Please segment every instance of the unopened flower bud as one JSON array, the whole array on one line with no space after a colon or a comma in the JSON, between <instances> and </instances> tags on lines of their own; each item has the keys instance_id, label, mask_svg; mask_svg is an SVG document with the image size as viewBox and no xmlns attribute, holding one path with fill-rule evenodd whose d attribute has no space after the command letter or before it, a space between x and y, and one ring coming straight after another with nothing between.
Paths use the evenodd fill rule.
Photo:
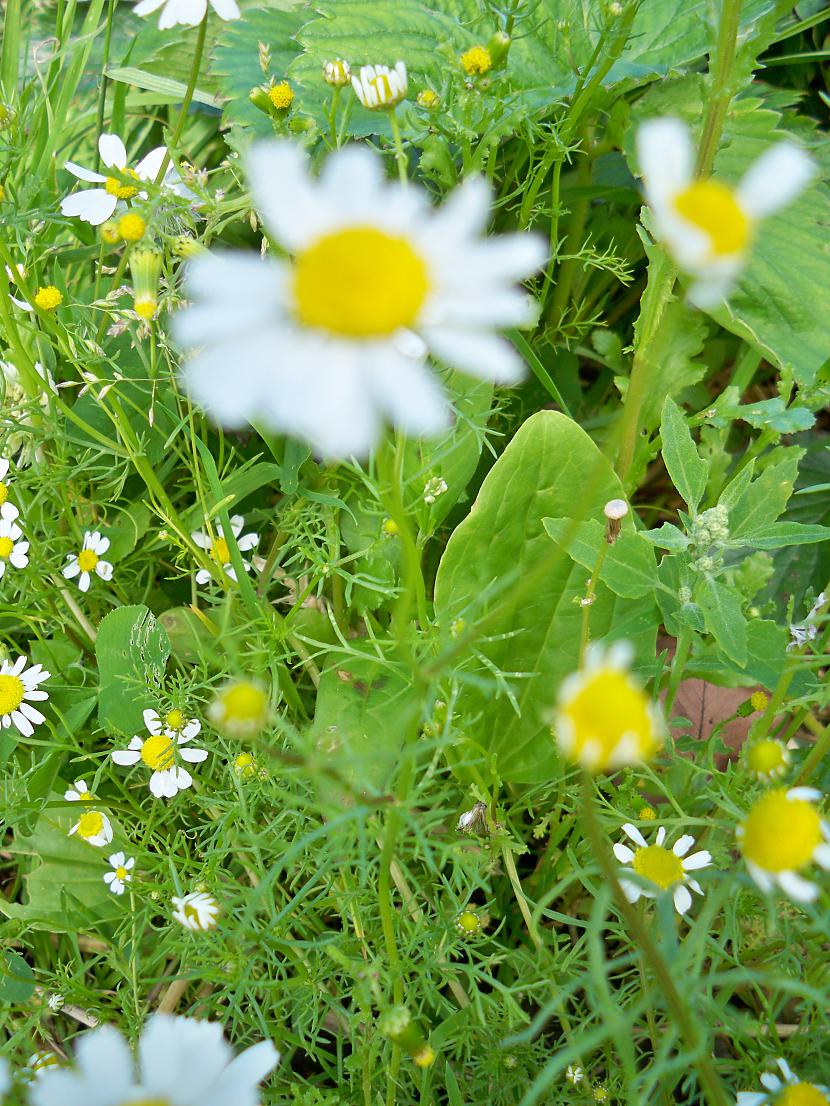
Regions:
<instances>
[{"instance_id":1,"label":"unopened flower bud","mask_svg":"<svg viewBox=\"0 0 830 1106\"><path fill-rule=\"evenodd\" d=\"M323 69L323 77L326 83L333 87L338 88L343 87L349 83L351 79L351 69L349 63L341 58L325 62Z\"/></svg>"},{"instance_id":2,"label":"unopened flower bud","mask_svg":"<svg viewBox=\"0 0 830 1106\"><path fill-rule=\"evenodd\" d=\"M379 1032L402 1048L412 1059L417 1066L424 1068L434 1063L435 1053L418 1026L412 1019L408 1009L402 1006L396 1006L388 1009L380 1015L377 1025Z\"/></svg>"},{"instance_id":3,"label":"unopened flower bud","mask_svg":"<svg viewBox=\"0 0 830 1106\"><path fill-rule=\"evenodd\" d=\"M492 60L493 67L496 68L503 64L507 57L512 41L510 35L503 31L497 31L491 37L487 44L487 50Z\"/></svg>"}]
</instances>

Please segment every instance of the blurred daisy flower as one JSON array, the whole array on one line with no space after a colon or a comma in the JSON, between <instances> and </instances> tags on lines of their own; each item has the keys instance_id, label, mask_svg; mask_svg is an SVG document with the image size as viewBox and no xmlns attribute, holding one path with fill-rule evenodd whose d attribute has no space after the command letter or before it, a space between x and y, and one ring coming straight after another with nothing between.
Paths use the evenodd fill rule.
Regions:
<instances>
[{"instance_id":1,"label":"blurred daisy flower","mask_svg":"<svg viewBox=\"0 0 830 1106\"><path fill-rule=\"evenodd\" d=\"M407 70L403 61L399 61L391 68L385 65L366 65L361 67L357 74L351 75L351 83L356 96L362 105L371 110L393 108L406 97L408 86Z\"/></svg>"},{"instance_id":2,"label":"blurred daisy flower","mask_svg":"<svg viewBox=\"0 0 830 1106\"><path fill-rule=\"evenodd\" d=\"M139 0L133 10L135 15L144 16L162 8L158 26L162 29L168 29L180 24L194 26L202 22L208 10L208 0ZM211 9L224 21L240 19L240 11L235 0L209 0Z\"/></svg>"},{"instance_id":3,"label":"blurred daisy flower","mask_svg":"<svg viewBox=\"0 0 830 1106\"><path fill-rule=\"evenodd\" d=\"M763 738L748 746L745 757L748 772L756 779L769 782L779 778L785 774L791 759L789 751L783 743L772 738Z\"/></svg>"},{"instance_id":4,"label":"blurred daisy flower","mask_svg":"<svg viewBox=\"0 0 830 1106\"><path fill-rule=\"evenodd\" d=\"M221 523L215 525L216 536L212 538L202 531L196 531L191 534L191 538L198 547L208 552L213 559L233 581L238 578L231 562L230 550ZM241 534L245 524L244 516L235 515L230 518L231 529L240 553L247 552L253 549L259 541L259 536L255 533ZM195 578L197 584L204 585L212 579L210 571L204 568L197 571ZM246 570L250 572L250 563L243 558L243 564Z\"/></svg>"},{"instance_id":5,"label":"blurred daisy flower","mask_svg":"<svg viewBox=\"0 0 830 1106\"><path fill-rule=\"evenodd\" d=\"M126 857L125 853L120 851L110 855L108 861L112 870L105 873L103 879L111 892L117 895L123 895L127 882L132 880L132 870L135 864L135 859Z\"/></svg>"},{"instance_id":6,"label":"blurred daisy flower","mask_svg":"<svg viewBox=\"0 0 830 1106\"><path fill-rule=\"evenodd\" d=\"M87 843L96 847L102 847L110 844L113 838L113 832L111 824L106 814L98 810L91 809L83 811L77 823L68 832L68 836L76 835Z\"/></svg>"},{"instance_id":7,"label":"blurred daisy flower","mask_svg":"<svg viewBox=\"0 0 830 1106\"><path fill-rule=\"evenodd\" d=\"M154 736L160 735L164 731L182 735L188 741L199 734L201 730L201 722L195 718L188 719L182 710L177 707L165 713L163 719L156 710L150 709L144 710L143 717L145 725L149 733Z\"/></svg>"},{"instance_id":8,"label":"blurred daisy flower","mask_svg":"<svg viewBox=\"0 0 830 1106\"><path fill-rule=\"evenodd\" d=\"M761 1074L760 1081L766 1092L741 1092L737 1094L736 1106L763 1106L774 1101L777 1106L830 1106L830 1087L800 1081L794 1073L785 1059L779 1058L776 1062L781 1073L781 1077L771 1073Z\"/></svg>"},{"instance_id":9,"label":"blurred daisy flower","mask_svg":"<svg viewBox=\"0 0 830 1106\"><path fill-rule=\"evenodd\" d=\"M691 907L692 899L689 888L702 896L703 891L695 879L689 877L687 873L710 866L712 860L710 852L703 850L687 856L696 839L689 835L681 835L670 850L665 846L666 832L664 827L658 828L654 845L649 845L642 833L633 824L623 824L622 830L637 848L633 849L624 843L616 843L613 848L615 857L624 865L630 865L621 872L639 876L642 882L621 877L620 883L627 899L634 903L641 897L656 898L665 891L671 890L675 908L680 915L685 915Z\"/></svg>"},{"instance_id":10,"label":"blurred daisy flower","mask_svg":"<svg viewBox=\"0 0 830 1106\"><path fill-rule=\"evenodd\" d=\"M192 785L193 778L187 770L176 762L177 756L191 764L203 762L208 756L207 750L187 747L189 742L199 731L200 725L196 722L196 730L189 722L179 730L171 730L157 725L158 716L155 711L145 711L144 718L150 737L133 736L126 750L114 750L111 755L114 762L123 766L130 766L142 761L151 771L149 785L151 793L158 798L169 798Z\"/></svg>"},{"instance_id":11,"label":"blurred daisy flower","mask_svg":"<svg viewBox=\"0 0 830 1106\"><path fill-rule=\"evenodd\" d=\"M155 181L167 152L166 147L158 147L150 151L133 169L128 167L126 148L121 138L114 134L103 134L99 137L98 148L101 161L106 168L116 169L122 176L108 176L67 161L64 166L73 176L88 183L103 184L103 187L83 189L64 198L61 202L61 213L68 217L76 217L94 226L100 226L112 217L119 202L136 198L146 199L147 193L140 188L141 182ZM171 165L166 170L162 186L191 199L194 195L182 182L175 167ZM135 183L128 183L123 180L124 175Z\"/></svg>"},{"instance_id":12,"label":"blurred daisy flower","mask_svg":"<svg viewBox=\"0 0 830 1106\"><path fill-rule=\"evenodd\" d=\"M199 349L182 371L192 396L222 425L239 428L249 421L302 438L326 459L365 455L379 439L384 416L410 435L435 434L448 424L450 410L437 378L425 365L427 354L476 377L511 384L523 377L523 362L510 344L495 333L497 327L525 325L533 316L532 300L513 285L540 267L547 252L541 239L527 233L483 238L490 208L490 188L481 180L466 181L439 210L431 209L426 191L385 181L382 158L364 147L350 146L330 156L318 180L309 176L307 155L295 143L275 140L256 145L247 160L253 198L273 238L291 255L289 260L263 259L246 252L205 253L188 263L187 291L194 304L177 315L173 328L180 345Z\"/></svg>"},{"instance_id":13,"label":"blurred daisy flower","mask_svg":"<svg viewBox=\"0 0 830 1106\"><path fill-rule=\"evenodd\" d=\"M29 1084L37 1083L45 1073L61 1068L59 1057L52 1051L44 1049L37 1051L29 1056L27 1063L21 1074L22 1082Z\"/></svg>"},{"instance_id":14,"label":"blurred daisy flower","mask_svg":"<svg viewBox=\"0 0 830 1106\"><path fill-rule=\"evenodd\" d=\"M208 710L208 716L211 722L218 730L227 735L239 738L254 736L267 726L270 718L270 710L268 692L259 683L249 680L241 679L228 682L217 693Z\"/></svg>"},{"instance_id":15,"label":"blurred daisy flower","mask_svg":"<svg viewBox=\"0 0 830 1106\"><path fill-rule=\"evenodd\" d=\"M0 665L0 727L7 728L13 725L24 737L32 736L35 726L45 722L45 716L31 703L48 701L48 693L39 689L38 685L51 677L49 672L43 669L41 663L27 668L25 657L21 656L13 663L5 659Z\"/></svg>"},{"instance_id":16,"label":"blurred daisy flower","mask_svg":"<svg viewBox=\"0 0 830 1106\"><path fill-rule=\"evenodd\" d=\"M7 563L12 565L15 569L24 569L28 564L28 556L29 542L19 540L24 537L23 532L17 523L11 519L2 515L2 508L0 508L0 579L5 573ZM3 504L3 507L11 507L11 504Z\"/></svg>"},{"instance_id":17,"label":"blurred daisy flower","mask_svg":"<svg viewBox=\"0 0 830 1106\"><path fill-rule=\"evenodd\" d=\"M11 467L9 459L4 458L0 458L0 506L5 505L8 498L9 487L8 475ZM13 370L17 375L17 369ZM6 375L4 370L4 376Z\"/></svg>"},{"instance_id":18,"label":"blurred daisy flower","mask_svg":"<svg viewBox=\"0 0 830 1106\"><path fill-rule=\"evenodd\" d=\"M777 885L788 897L797 902L811 902L819 895L817 886L798 873L813 862L830 871L830 826L820 815L813 804L821 798L821 792L808 786L790 789L777 789L762 795L753 805L744 821L737 829L739 845L751 876L762 891L769 893Z\"/></svg>"},{"instance_id":19,"label":"blurred daisy flower","mask_svg":"<svg viewBox=\"0 0 830 1106\"><path fill-rule=\"evenodd\" d=\"M606 649L596 646L588 647L584 669L566 678L560 688L554 723L554 729L560 750L567 759L580 763L590 771L603 772L651 759L662 741L663 723L661 711L628 672L632 654L628 644L619 642Z\"/></svg>"},{"instance_id":20,"label":"blurred daisy flower","mask_svg":"<svg viewBox=\"0 0 830 1106\"><path fill-rule=\"evenodd\" d=\"M110 547L110 539L103 536L97 531L85 531L81 550L76 554L67 554L68 562L61 572L66 579L78 578L78 586L83 593L88 591L93 573L106 582L113 576L113 567L111 563L101 559Z\"/></svg>"},{"instance_id":21,"label":"blurred daisy flower","mask_svg":"<svg viewBox=\"0 0 830 1106\"><path fill-rule=\"evenodd\" d=\"M236 1056L225 1039L221 1024L165 1014L154 1014L145 1024L139 1040L137 1062L122 1035L114 1027L106 1026L85 1033L79 1038L73 1067L43 1073L29 1092L30 1106L109 1106L116 1103L173 1104L197 1103L201 1106L254 1106L259 1100L257 1086L279 1062L279 1054L270 1041L261 1041Z\"/></svg>"},{"instance_id":22,"label":"blurred daisy flower","mask_svg":"<svg viewBox=\"0 0 830 1106\"><path fill-rule=\"evenodd\" d=\"M172 901L173 908L172 917L184 927L194 931L208 931L216 927L220 913L220 908L216 899L207 892L200 891L190 893L181 897L173 896Z\"/></svg>"},{"instance_id":23,"label":"blurred daisy flower","mask_svg":"<svg viewBox=\"0 0 830 1106\"><path fill-rule=\"evenodd\" d=\"M748 170L736 187L716 178L694 179L695 148L688 127L678 119L669 117L645 120L637 130L637 156L644 183L645 197L653 215L656 235L664 242L678 265L695 279L688 294L691 302L702 308L715 307L729 292L745 265L760 220L790 203L806 187L816 170L808 154L789 141L778 142L763 153Z\"/></svg>"}]
</instances>

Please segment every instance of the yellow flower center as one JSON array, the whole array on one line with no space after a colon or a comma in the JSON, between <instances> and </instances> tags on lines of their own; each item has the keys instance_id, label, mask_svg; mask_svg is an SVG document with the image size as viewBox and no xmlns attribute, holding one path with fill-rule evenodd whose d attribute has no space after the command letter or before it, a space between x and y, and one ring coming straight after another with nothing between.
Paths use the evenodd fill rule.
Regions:
<instances>
[{"instance_id":1,"label":"yellow flower center","mask_svg":"<svg viewBox=\"0 0 830 1106\"><path fill-rule=\"evenodd\" d=\"M178 709L172 709L165 717L165 724L168 729L177 731L182 729L185 724L185 717L183 712Z\"/></svg>"},{"instance_id":2,"label":"yellow flower center","mask_svg":"<svg viewBox=\"0 0 830 1106\"><path fill-rule=\"evenodd\" d=\"M673 852L662 846L654 845L636 849L632 865L635 872L655 884L664 889L684 880L684 872L681 861Z\"/></svg>"},{"instance_id":3,"label":"yellow flower center","mask_svg":"<svg viewBox=\"0 0 830 1106\"><path fill-rule=\"evenodd\" d=\"M468 75L480 75L486 73L492 66L492 58L488 50L484 46L476 45L471 48L461 55L461 63L464 70Z\"/></svg>"},{"instance_id":4,"label":"yellow flower center","mask_svg":"<svg viewBox=\"0 0 830 1106\"><path fill-rule=\"evenodd\" d=\"M141 758L148 767L154 771L166 770L174 765L174 742L162 733L148 738L144 743L141 749Z\"/></svg>"},{"instance_id":5,"label":"yellow flower center","mask_svg":"<svg viewBox=\"0 0 830 1106\"><path fill-rule=\"evenodd\" d=\"M145 295L140 296L136 296L134 300L134 309L137 315L146 321L150 321L156 316L158 309L158 304L156 300L153 296Z\"/></svg>"},{"instance_id":6,"label":"yellow flower center","mask_svg":"<svg viewBox=\"0 0 830 1106\"><path fill-rule=\"evenodd\" d=\"M14 543L11 538L4 536L0 538L0 558L5 559L12 553Z\"/></svg>"},{"instance_id":7,"label":"yellow flower center","mask_svg":"<svg viewBox=\"0 0 830 1106\"><path fill-rule=\"evenodd\" d=\"M407 239L390 235L371 227L353 227L324 236L297 257L294 272L294 294L297 313L303 324L350 338L370 338L387 336L415 324L430 288L426 264Z\"/></svg>"},{"instance_id":8,"label":"yellow flower center","mask_svg":"<svg viewBox=\"0 0 830 1106\"><path fill-rule=\"evenodd\" d=\"M287 110L292 104L294 97L294 92L288 83L283 81L274 86L269 89L268 94L269 99L274 108L278 110Z\"/></svg>"},{"instance_id":9,"label":"yellow flower center","mask_svg":"<svg viewBox=\"0 0 830 1106\"><path fill-rule=\"evenodd\" d=\"M436 108L440 101L439 95L433 89L424 89L418 94L417 101L418 105L429 109Z\"/></svg>"},{"instance_id":10,"label":"yellow flower center","mask_svg":"<svg viewBox=\"0 0 830 1106\"><path fill-rule=\"evenodd\" d=\"M614 763L615 755L623 738L637 742L636 755L646 760L656 750L658 739L650 712L648 698L624 673L612 668L601 668L586 677L576 693L562 706L562 714L571 724L573 735L573 747L570 754L576 761L585 759L589 766L600 771Z\"/></svg>"},{"instance_id":11,"label":"yellow flower center","mask_svg":"<svg viewBox=\"0 0 830 1106\"><path fill-rule=\"evenodd\" d=\"M108 193L121 200L125 200L130 199L136 195L139 189L131 185L126 184L117 178L112 177L108 177L105 184L105 188ZM138 180L137 174L131 169L122 170L123 174Z\"/></svg>"},{"instance_id":12,"label":"yellow flower center","mask_svg":"<svg viewBox=\"0 0 830 1106\"><path fill-rule=\"evenodd\" d=\"M247 681L240 681L225 690L220 698L226 719L238 722L248 722L261 720L267 709L267 699L263 690L257 686Z\"/></svg>"},{"instance_id":13,"label":"yellow flower center","mask_svg":"<svg viewBox=\"0 0 830 1106\"><path fill-rule=\"evenodd\" d=\"M656 820L656 811L650 806L643 806L638 813L638 820Z\"/></svg>"},{"instance_id":14,"label":"yellow flower center","mask_svg":"<svg viewBox=\"0 0 830 1106\"><path fill-rule=\"evenodd\" d=\"M470 910L465 910L460 913L456 919L456 926L459 931L466 935L472 935L477 933L481 928L481 920L475 912Z\"/></svg>"},{"instance_id":15,"label":"yellow flower center","mask_svg":"<svg viewBox=\"0 0 830 1106\"><path fill-rule=\"evenodd\" d=\"M760 711L765 710L769 702L768 697L763 691L755 691L750 698L751 705L755 711Z\"/></svg>"},{"instance_id":16,"label":"yellow flower center","mask_svg":"<svg viewBox=\"0 0 830 1106\"><path fill-rule=\"evenodd\" d=\"M44 311L48 311L56 309L63 301L62 293L54 286L48 286L39 288L34 298L34 301L37 307Z\"/></svg>"},{"instance_id":17,"label":"yellow flower center","mask_svg":"<svg viewBox=\"0 0 830 1106\"><path fill-rule=\"evenodd\" d=\"M84 549L79 552L77 559L79 567L82 572L90 572L94 569L98 562L99 558L97 553L91 549Z\"/></svg>"},{"instance_id":18,"label":"yellow flower center","mask_svg":"<svg viewBox=\"0 0 830 1106\"><path fill-rule=\"evenodd\" d=\"M786 1087L779 1097L775 1099L776 1106L828 1106L828 1097L812 1084L801 1082Z\"/></svg>"},{"instance_id":19,"label":"yellow flower center","mask_svg":"<svg viewBox=\"0 0 830 1106\"><path fill-rule=\"evenodd\" d=\"M8 715L19 707L24 698L25 690L23 682L16 676L8 674L0 674L0 716Z\"/></svg>"},{"instance_id":20,"label":"yellow flower center","mask_svg":"<svg viewBox=\"0 0 830 1106\"><path fill-rule=\"evenodd\" d=\"M254 759L253 755L247 752L242 752L234 759L234 767L237 772L245 777L250 777L254 772Z\"/></svg>"},{"instance_id":21,"label":"yellow flower center","mask_svg":"<svg viewBox=\"0 0 830 1106\"><path fill-rule=\"evenodd\" d=\"M8 488L6 484L0 481L0 506L7 501L8 495Z\"/></svg>"},{"instance_id":22,"label":"yellow flower center","mask_svg":"<svg viewBox=\"0 0 830 1106\"><path fill-rule=\"evenodd\" d=\"M101 833L104 826L103 815L97 811L88 811L81 815L78 824L78 835L84 839L88 839Z\"/></svg>"},{"instance_id":23,"label":"yellow flower center","mask_svg":"<svg viewBox=\"0 0 830 1106\"><path fill-rule=\"evenodd\" d=\"M118 866L115 870L115 875L118 880L123 881L127 878L128 874L127 868L123 866Z\"/></svg>"},{"instance_id":24,"label":"yellow flower center","mask_svg":"<svg viewBox=\"0 0 830 1106\"><path fill-rule=\"evenodd\" d=\"M718 181L710 179L696 182L674 197L674 206L680 216L704 232L710 239L711 253L715 258L742 252L748 245L753 231L750 221L741 208L732 189Z\"/></svg>"},{"instance_id":25,"label":"yellow flower center","mask_svg":"<svg viewBox=\"0 0 830 1106\"><path fill-rule=\"evenodd\" d=\"M117 227L117 231L121 238L128 241L138 241L144 234L146 227L145 220L138 214L132 212L123 216L118 220Z\"/></svg>"},{"instance_id":26,"label":"yellow flower center","mask_svg":"<svg viewBox=\"0 0 830 1106\"><path fill-rule=\"evenodd\" d=\"M795 871L808 864L821 840L821 821L818 813L809 801L788 798L786 790L776 790L763 795L752 807L743 825L741 847L744 857L761 869L772 872Z\"/></svg>"},{"instance_id":27,"label":"yellow flower center","mask_svg":"<svg viewBox=\"0 0 830 1106\"><path fill-rule=\"evenodd\" d=\"M755 743L749 750L747 756L747 763L751 772L760 776L764 776L784 768L787 763L787 756L785 748L780 742L770 738L766 738Z\"/></svg>"},{"instance_id":28,"label":"yellow flower center","mask_svg":"<svg viewBox=\"0 0 830 1106\"><path fill-rule=\"evenodd\" d=\"M419 1047L412 1057L413 1061L418 1068L426 1068L432 1065L435 1059L435 1053L433 1049L428 1043Z\"/></svg>"},{"instance_id":29,"label":"yellow flower center","mask_svg":"<svg viewBox=\"0 0 830 1106\"><path fill-rule=\"evenodd\" d=\"M219 564L224 566L230 562L231 558L227 542L224 538L218 537L213 542L211 548L211 554L214 560Z\"/></svg>"},{"instance_id":30,"label":"yellow flower center","mask_svg":"<svg viewBox=\"0 0 830 1106\"><path fill-rule=\"evenodd\" d=\"M117 223L112 220L108 220L99 227L99 232L103 241L107 244L112 245L118 242L120 237Z\"/></svg>"}]
</instances>

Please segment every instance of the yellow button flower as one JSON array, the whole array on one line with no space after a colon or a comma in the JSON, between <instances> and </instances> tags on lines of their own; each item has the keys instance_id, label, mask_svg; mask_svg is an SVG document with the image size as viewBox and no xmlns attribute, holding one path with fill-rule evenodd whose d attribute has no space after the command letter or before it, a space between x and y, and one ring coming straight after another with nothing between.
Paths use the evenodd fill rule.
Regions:
<instances>
[{"instance_id":1,"label":"yellow button flower","mask_svg":"<svg viewBox=\"0 0 830 1106\"><path fill-rule=\"evenodd\" d=\"M486 47L479 45L475 45L462 54L460 59L462 67L467 75L471 76L476 75L482 75L491 69L493 62L489 51Z\"/></svg>"}]
</instances>

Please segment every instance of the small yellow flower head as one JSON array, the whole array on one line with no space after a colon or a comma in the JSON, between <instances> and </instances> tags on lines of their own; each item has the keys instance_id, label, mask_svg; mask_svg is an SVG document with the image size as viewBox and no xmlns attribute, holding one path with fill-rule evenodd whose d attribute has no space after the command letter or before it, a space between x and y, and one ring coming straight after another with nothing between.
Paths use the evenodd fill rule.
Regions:
<instances>
[{"instance_id":1,"label":"small yellow flower head","mask_svg":"<svg viewBox=\"0 0 830 1106\"><path fill-rule=\"evenodd\" d=\"M749 773L759 780L771 781L781 777L785 774L790 762L790 753L782 743L772 738L764 738L750 745L746 754L746 762Z\"/></svg>"},{"instance_id":2,"label":"small yellow flower head","mask_svg":"<svg viewBox=\"0 0 830 1106\"><path fill-rule=\"evenodd\" d=\"M768 792L755 802L744 821L737 829L739 845L751 876L763 891L770 892L776 883L790 898L804 902L812 901L818 895L818 888L797 873L814 861L830 870L830 828L813 805L822 793L810 788L798 787L789 790L779 789Z\"/></svg>"},{"instance_id":3,"label":"small yellow flower head","mask_svg":"<svg viewBox=\"0 0 830 1106\"><path fill-rule=\"evenodd\" d=\"M595 1102L600 1103L607 1102L609 1097L608 1091L602 1085L597 1085L592 1088L592 1097Z\"/></svg>"},{"instance_id":4,"label":"small yellow flower head","mask_svg":"<svg viewBox=\"0 0 830 1106\"><path fill-rule=\"evenodd\" d=\"M471 937L476 935L481 931L482 923L480 916L468 907L459 913L456 918L455 923L456 928L461 935L465 937Z\"/></svg>"},{"instance_id":5,"label":"small yellow flower head","mask_svg":"<svg viewBox=\"0 0 830 1106\"><path fill-rule=\"evenodd\" d=\"M268 725L270 713L267 692L261 685L245 679L231 682L218 692L208 711L209 719L220 731L235 737L248 737L255 736Z\"/></svg>"},{"instance_id":6,"label":"small yellow flower head","mask_svg":"<svg viewBox=\"0 0 830 1106\"><path fill-rule=\"evenodd\" d=\"M630 648L623 643L615 643L608 651L595 647L589 648L584 670L568 677L561 685L553 728L561 751L567 759L580 763L591 771L604 772L651 759L661 744L664 728L661 711L629 674Z\"/></svg>"},{"instance_id":7,"label":"small yellow flower head","mask_svg":"<svg viewBox=\"0 0 830 1106\"><path fill-rule=\"evenodd\" d=\"M133 198L139 191L138 187L125 183L117 177L108 177L105 182L104 187L106 192L121 200L127 200ZM139 178L137 173L133 170L128 168L122 170L125 176L132 178L138 182Z\"/></svg>"},{"instance_id":8,"label":"small yellow flower head","mask_svg":"<svg viewBox=\"0 0 830 1106\"><path fill-rule=\"evenodd\" d=\"M349 83L351 79L351 69L349 63L342 59L336 59L331 61L327 61L323 67L323 76L326 83L336 88L343 87Z\"/></svg>"},{"instance_id":9,"label":"small yellow flower head","mask_svg":"<svg viewBox=\"0 0 830 1106\"><path fill-rule=\"evenodd\" d=\"M129 212L121 217L118 221L117 227L119 236L124 240L133 242L141 239L145 232L146 228L145 220L138 214L134 212Z\"/></svg>"},{"instance_id":10,"label":"small yellow flower head","mask_svg":"<svg viewBox=\"0 0 830 1106\"><path fill-rule=\"evenodd\" d=\"M489 51L486 47L479 45L475 45L461 55L460 60L463 69L468 76L481 75L486 73L491 69L493 64L491 55Z\"/></svg>"},{"instance_id":11,"label":"small yellow flower head","mask_svg":"<svg viewBox=\"0 0 830 1106\"><path fill-rule=\"evenodd\" d=\"M287 82L283 81L271 87L268 91L268 96L271 103L274 108L279 111L287 111L292 105L294 98L294 91Z\"/></svg>"},{"instance_id":12,"label":"small yellow flower head","mask_svg":"<svg viewBox=\"0 0 830 1106\"><path fill-rule=\"evenodd\" d=\"M762 691L755 691L750 698L750 703L754 711L760 712L765 710L769 701L768 696Z\"/></svg>"},{"instance_id":13,"label":"small yellow flower head","mask_svg":"<svg viewBox=\"0 0 830 1106\"><path fill-rule=\"evenodd\" d=\"M256 773L256 765L253 755L249 752L242 752L235 757L234 764L234 772L244 778L250 778Z\"/></svg>"},{"instance_id":14,"label":"small yellow flower head","mask_svg":"<svg viewBox=\"0 0 830 1106\"><path fill-rule=\"evenodd\" d=\"M638 813L638 820L656 820L656 811L651 806L647 805L641 808Z\"/></svg>"},{"instance_id":15,"label":"small yellow flower head","mask_svg":"<svg viewBox=\"0 0 830 1106\"><path fill-rule=\"evenodd\" d=\"M412 1057L413 1061L418 1068L426 1068L432 1065L435 1059L435 1052L431 1045L427 1043L417 1050Z\"/></svg>"},{"instance_id":16,"label":"small yellow flower head","mask_svg":"<svg viewBox=\"0 0 830 1106\"><path fill-rule=\"evenodd\" d=\"M108 245L115 245L120 241L121 237L119 233L118 224L115 220L107 220L99 227L99 231L102 241Z\"/></svg>"},{"instance_id":17,"label":"small yellow flower head","mask_svg":"<svg viewBox=\"0 0 830 1106\"><path fill-rule=\"evenodd\" d=\"M44 286L39 288L34 298L35 305L43 311L54 311L63 301L63 295L54 285Z\"/></svg>"},{"instance_id":18,"label":"small yellow flower head","mask_svg":"<svg viewBox=\"0 0 830 1106\"><path fill-rule=\"evenodd\" d=\"M386 536L396 536L399 532L399 525L391 518L386 518L383 522L381 528L383 532Z\"/></svg>"},{"instance_id":19,"label":"small yellow flower head","mask_svg":"<svg viewBox=\"0 0 830 1106\"><path fill-rule=\"evenodd\" d=\"M158 310L158 305L156 299L150 295L141 295L134 298L134 311L141 319L148 322L155 318Z\"/></svg>"},{"instance_id":20,"label":"small yellow flower head","mask_svg":"<svg viewBox=\"0 0 830 1106\"><path fill-rule=\"evenodd\" d=\"M431 110L435 110L440 105L440 96L432 89L428 88L421 91L417 97L417 104L421 107Z\"/></svg>"}]
</instances>

